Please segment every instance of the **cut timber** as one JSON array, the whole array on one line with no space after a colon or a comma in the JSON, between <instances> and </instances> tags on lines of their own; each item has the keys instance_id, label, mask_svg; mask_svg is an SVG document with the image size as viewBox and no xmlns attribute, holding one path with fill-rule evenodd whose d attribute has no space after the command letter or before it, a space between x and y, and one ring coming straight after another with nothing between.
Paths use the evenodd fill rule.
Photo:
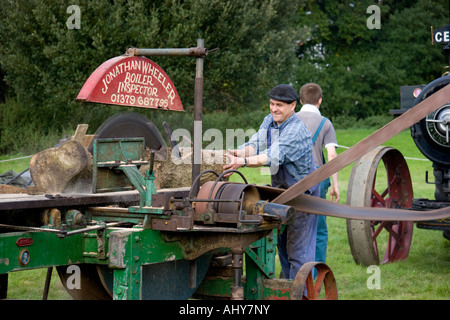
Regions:
<instances>
[{"instance_id":1,"label":"cut timber","mask_svg":"<svg viewBox=\"0 0 450 320\"><path fill-rule=\"evenodd\" d=\"M86 124L79 124L73 136L72 135L72 140L82 143L84 138L86 134L88 129L88 125Z\"/></svg>"},{"instance_id":2,"label":"cut timber","mask_svg":"<svg viewBox=\"0 0 450 320\"><path fill-rule=\"evenodd\" d=\"M89 126L86 124L79 124L74 134L71 139L76 141L80 143L86 148L88 148L89 144L90 144L92 139L93 139L94 135L88 135L86 134Z\"/></svg>"},{"instance_id":3,"label":"cut timber","mask_svg":"<svg viewBox=\"0 0 450 320\"><path fill-rule=\"evenodd\" d=\"M85 172L90 170L90 157L84 147L78 142L74 140L69 140L57 147L51 148L38 153L33 156L30 161L30 174L35 185L46 192L51 193L63 193L70 184L71 186L71 180L82 180L79 176L90 175Z\"/></svg>"}]
</instances>

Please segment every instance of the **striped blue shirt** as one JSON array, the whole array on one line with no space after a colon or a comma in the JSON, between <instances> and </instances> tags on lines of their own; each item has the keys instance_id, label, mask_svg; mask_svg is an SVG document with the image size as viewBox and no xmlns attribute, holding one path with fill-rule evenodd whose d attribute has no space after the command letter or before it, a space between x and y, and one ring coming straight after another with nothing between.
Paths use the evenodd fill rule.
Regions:
<instances>
[{"instance_id":1,"label":"striped blue shirt","mask_svg":"<svg viewBox=\"0 0 450 320\"><path fill-rule=\"evenodd\" d=\"M252 136L248 142L238 148L243 148L248 145L253 146L256 150L256 154L267 154L269 161L268 166L270 166L271 174L276 174L278 170L279 165L284 165L287 171L294 180L298 181L304 178L310 171L312 152L312 147L311 134L308 130L303 122L294 114L290 117L279 126L273 120L273 116L270 114L265 117L258 131ZM271 135L271 145L267 148L267 134L270 127Z\"/></svg>"}]
</instances>

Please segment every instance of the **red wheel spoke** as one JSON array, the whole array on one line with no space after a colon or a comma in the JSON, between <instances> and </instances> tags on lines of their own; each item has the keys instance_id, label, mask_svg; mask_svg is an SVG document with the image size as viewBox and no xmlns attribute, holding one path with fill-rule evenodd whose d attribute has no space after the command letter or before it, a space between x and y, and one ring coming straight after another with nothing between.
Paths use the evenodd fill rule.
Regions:
<instances>
[{"instance_id":1,"label":"red wheel spoke","mask_svg":"<svg viewBox=\"0 0 450 320\"><path fill-rule=\"evenodd\" d=\"M306 282L306 287L307 299L312 300L316 299L314 288L314 283L312 275L312 271L308 276Z\"/></svg>"},{"instance_id":2,"label":"red wheel spoke","mask_svg":"<svg viewBox=\"0 0 450 320\"><path fill-rule=\"evenodd\" d=\"M387 187L383 192L381 195L381 196L384 200L386 196L389 192L389 187Z\"/></svg>"},{"instance_id":3,"label":"red wheel spoke","mask_svg":"<svg viewBox=\"0 0 450 320\"><path fill-rule=\"evenodd\" d=\"M395 186L400 179L395 175L390 179L392 180L388 181L388 186Z\"/></svg>"},{"instance_id":4,"label":"red wheel spoke","mask_svg":"<svg viewBox=\"0 0 450 320\"><path fill-rule=\"evenodd\" d=\"M392 222L386 221L381 221L381 222L377 228L375 229L373 225L372 241L373 239L374 243L376 243L376 239L384 229L385 230L389 233L389 242L392 240L391 237L397 241L395 242L401 241L402 236L401 232L399 232L393 229L393 225Z\"/></svg>"},{"instance_id":5,"label":"red wheel spoke","mask_svg":"<svg viewBox=\"0 0 450 320\"><path fill-rule=\"evenodd\" d=\"M390 233L388 234L396 240L396 241L400 241L401 239L401 234L393 229L392 227L393 227L392 223L391 223L384 228Z\"/></svg>"},{"instance_id":6,"label":"red wheel spoke","mask_svg":"<svg viewBox=\"0 0 450 320\"><path fill-rule=\"evenodd\" d=\"M380 233L384 228L387 222L385 221L381 221L381 222L377 229L373 232L372 237L373 241L376 241L376 239Z\"/></svg>"},{"instance_id":7,"label":"red wheel spoke","mask_svg":"<svg viewBox=\"0 0 450 320\"><path fill-rule=\"evenodd\" d=\"M375 204L380 204L384 207L386 207L386 201L385 197L388 193L388 188L385 189L382 194L379 194L373 187L372 192L372 202L371 206L373 207L378 206Z\"/></svg>"},{"instance_id":8,"label":"red wheel spoke","mask_svg":"<svg viewBox=\"0 0 450 320\"><path fill-rule=\"evenodd\" d=\"M314 284L315 297L319 297L321 289L323 285L325 277L328 272L329 271L320 271L317 276L316 279L315 286Z\"/></svg>"}]
</instances>

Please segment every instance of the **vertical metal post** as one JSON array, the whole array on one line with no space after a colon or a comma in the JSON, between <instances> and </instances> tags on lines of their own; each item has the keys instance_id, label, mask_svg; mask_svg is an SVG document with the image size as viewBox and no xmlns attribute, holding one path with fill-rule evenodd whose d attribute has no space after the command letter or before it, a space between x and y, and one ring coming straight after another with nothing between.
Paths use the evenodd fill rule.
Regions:
<instances>
[{"instance_id":1,"label":"vertical metal post","mask_svg":"<svg viewBox=\"0 0 450 320\"><path fill-rule=\"evenodd\" d=\"M193 148L192 171L192 181L194 184L194 180L200 173L200 168L202 160L202 118L203 96L203 72L204 56L202 55L196 57L196 74L195 78L194 99L194 122L193 135L194 141ZM197 48L204 48L204 39L197 39ZM198 193L199 187L199 180L195 185L191 185L195 195Z\"/></svg>"},{"instance_id":2,"label":"vertical metal post","mask_svg":"<svg viewBox=\"0 0 450 320\"><path fill-rule=\"evenodd\" d=\"M234 272L234 282L231 288L231 300L244 300L244 289L242 285L243 261L243 256L245 249L243 248L231 248L232 260L232 268Z\"/></svg>"},{"instance_id":3,"label":"vertical metal post","mask_svg":"<svg viewBox=\"0 0 450 320\"><path fill-rule=\"evenodd\" d=\"M195 178L199 175L202 161L202 118L203 96L203 70L204 58L208 51L204 46L204 39L197 39L197 47L193 48L169 49L145 49L131 48L127 49L127 54L137 56L196 56L196 69L194 95L194 120L193 137L194 143L193 147L192 168L192 181L194 182ZM198 192L199 186L199 181L192 186L193 191Z\"/></svg>"},{"instance_id":4,"label":"vertical metal post","mask_svg":"<svg viewBox=\"0 0 450 320\"><path fill-rule=\"evenodd\" d=\"M46 300L48 299L48 295L50 286L51 279L53 267L49 267L48 269L47 267L47 272L45 282L43 294L42 300Z\"/></svg>"}]
</instances>

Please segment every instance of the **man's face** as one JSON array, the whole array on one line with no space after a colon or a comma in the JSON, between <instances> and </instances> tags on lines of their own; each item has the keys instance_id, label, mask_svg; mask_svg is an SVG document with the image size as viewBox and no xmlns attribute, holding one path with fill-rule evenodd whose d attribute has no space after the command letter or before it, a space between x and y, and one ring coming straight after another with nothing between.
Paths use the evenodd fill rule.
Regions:
<instances>
[{"instance_id":1,"label":"man's face","mask_svg":"<svg viewBox=\"0 0 450 320\"><path fill-rule=\"evenodd\" d=\"M275 122L279 125L283 123L286 120L294 113L296 105L296 101L292 102L293 103L288 103L276 100L270 99L270 110Z\"/></svg>"}]
</instances>

